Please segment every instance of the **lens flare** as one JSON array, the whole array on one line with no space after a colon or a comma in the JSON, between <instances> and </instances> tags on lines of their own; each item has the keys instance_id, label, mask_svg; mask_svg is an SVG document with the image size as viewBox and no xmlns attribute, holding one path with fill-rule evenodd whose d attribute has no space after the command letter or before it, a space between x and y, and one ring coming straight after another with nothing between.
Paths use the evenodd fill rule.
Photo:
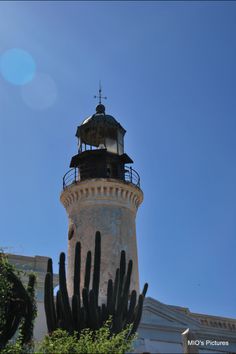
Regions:
<instances>
[{"instance_id":1,"label":"lens flare","mask_svg":"<svg viewBox=\"0 0 236 354\"><path fill-rule=\"evenodd\" d=\"M29 82L33 79L35 74L36 66L35 62L33 58L27 51L21 49L15 48L6 51L1 55L0 60L0 71L5 80L15 85L23 85Z\"/></svg>"},{"instance_id":2,"label":"lens flare","mask_svg":"<svg viewBox=\"0 0 236 354\"><path fill-rule=\"evenodd\" d=\"M48 108L52 106L55 102L57 98L57 88L55 83L53 79L49 75L41 73L36 73L34 80L27 84L21 87L21 94L22 98L27 105L31 108L35 110L43 110Z\"/></svg>"}]
</instances>

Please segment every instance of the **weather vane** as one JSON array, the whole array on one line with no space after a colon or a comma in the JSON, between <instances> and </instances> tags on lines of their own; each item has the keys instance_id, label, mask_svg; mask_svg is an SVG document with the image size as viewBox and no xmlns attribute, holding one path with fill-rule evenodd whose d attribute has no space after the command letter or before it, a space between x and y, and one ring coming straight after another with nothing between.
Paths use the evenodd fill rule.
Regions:
<instances>
[{"instance_id":1,"label":"weather vane","mask_svg":"<svg viewBox=\"0 0 236 354\"><path fill-rule=\"evenodd\" d=\"M99 91L98 96L96 95L95 94L94 98L98 98L99 100L99 104L101 104L101 100L103 99L107 99L107 97L106 96L102 96L102 92L101 81L99 81Z\"/></svg>"}]
</instances>

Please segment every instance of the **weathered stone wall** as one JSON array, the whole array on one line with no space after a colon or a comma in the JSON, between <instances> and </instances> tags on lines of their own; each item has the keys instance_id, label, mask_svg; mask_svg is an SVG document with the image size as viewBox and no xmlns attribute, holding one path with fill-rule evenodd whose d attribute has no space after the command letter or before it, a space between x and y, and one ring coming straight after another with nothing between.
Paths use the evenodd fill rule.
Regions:
<instances>
[{"instance_id":1,"label":"weathered stone wall","mask_svg":"<svg viewBox=\"0 0 236 354\"><path fill-rule=\"evenodd\" d=\"M119 265L120 255L121 250L126 250L127 260L133 259L133 269L131 289L136 289L139 293L139 283L135 220L137 210L143 199L143 195L141 190L130 183L109 179L92 179L71 185L64 190L61 195L61 201L65 207L69 218L68 245L68 289L71 296L72 292L73 281L74 253L76 241L80 241L82 246L82 274L84 274L84 269L87 252L90 249L94 255L94 249L95 233L98 229L101 233L102 251L101 258L101 288L100 297L106 296L107 286L107 282L110 277L114 278L116 269Z\"/></svg>"}]
</instances>

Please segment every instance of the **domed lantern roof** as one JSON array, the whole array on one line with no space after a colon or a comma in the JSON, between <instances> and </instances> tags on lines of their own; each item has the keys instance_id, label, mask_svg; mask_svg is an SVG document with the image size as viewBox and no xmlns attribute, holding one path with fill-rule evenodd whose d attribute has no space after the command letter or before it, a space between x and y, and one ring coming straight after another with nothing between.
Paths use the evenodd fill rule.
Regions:
<instances>
[{"instance_id":1,"label":"domed lantern roof","mask_svg":"<svg viewBox=\"0 0 236 354\"><path fill-rule=\"evenodd\" d=\"M116 119L112 116L105 113L105 106L102 104L98 104L96 108L96 113L86 118L78 128L76 134L79 140L79 150L83 152L83 148L86 150L90 148L107 149L107 151L120 155L124 153L124 136L126 131Z\"/></svg>"},{"instance_id":2,"label":"domed lantern roof","mask_svg":"<svg viewBox=\"0 0 236 354\"><path fill-rule=\"evenodd\" d=\"M79 146L78 153L71 158L70 167L74 169L69 171L63 178L63 189L67 186L71 171L73 171L73 181L83 181L88 179L103 178L116 179L133 183L135 178L136 180L135 185L139 185L139 176L131 167L127 167L126 164L132 164L133 160L124 152L124 136L126 131L114 117L105 113L105 107L101 102L101 87L99 90L99 103L96 108L96 112L84 120L77 129L76 135L79 141L78 148Z\"/></svg>"},{"instance_id":3,"label":"domed lantern roof","mask_svg":"<svg viewBox=\"0 0 236 354\"><path fill-rule=\"evenodd\" d=\"M96 124L100 124L101 122L112 125L121 127L123 129L120 124L121 123L118 123L114 117L105 113L105 107L103 104L99 104L96 108L96 113L91 116L90 116L83 121L81 125L81 126L92 122Z\"/></svg>"}]
</instances>

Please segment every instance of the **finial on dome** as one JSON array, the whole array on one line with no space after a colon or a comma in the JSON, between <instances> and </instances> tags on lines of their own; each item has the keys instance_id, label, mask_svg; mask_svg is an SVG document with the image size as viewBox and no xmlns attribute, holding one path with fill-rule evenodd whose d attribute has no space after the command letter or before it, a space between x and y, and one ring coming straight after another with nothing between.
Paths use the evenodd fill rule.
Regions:
<instances>
[{"instance_id":1,"label":"finial on dome","mask_svg":"<svg viewBox=\"0 0 236 354\"><path fill-rule=\"evenodd\" d=\"M105 106L103 104L99 103L96 107L96 113L105 113Z\"/></svg>"},{"instance_id":2,"label":"finial on dome","mask_svg":"<svg viewBox=\"0 0 236 354\"><path fill-rule=\"evenodd\" d=\"M99 89L98 96L96 95L95 94L94 98L98 98L99 100L99 105L97 107L100 105L104 107L104 111L105 111L105 107L101 104L101 100L103 99L107 99L107 98L106 96L102 96L102 91L101 82L99 79ZM97 112L97 109L96 110Z\"/></svg>"}]
</instances>

